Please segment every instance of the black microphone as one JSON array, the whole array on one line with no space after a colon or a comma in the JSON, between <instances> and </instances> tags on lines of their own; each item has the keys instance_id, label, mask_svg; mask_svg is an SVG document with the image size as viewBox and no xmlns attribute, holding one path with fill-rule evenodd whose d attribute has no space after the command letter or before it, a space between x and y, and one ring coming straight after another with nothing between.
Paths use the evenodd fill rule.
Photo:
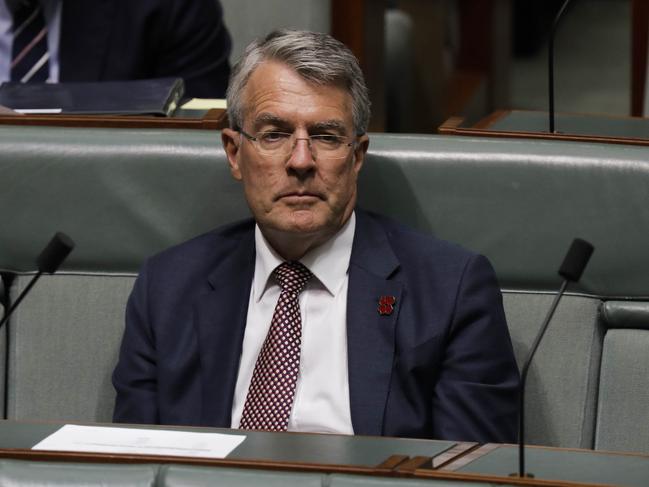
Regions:
<instances>
[{"instance_id":1,"label":"black microphone","mask_svg":"<svg viewBox=\"0 0 649 487\"><path fill-rule=\"evenodd\" d=\"M57 232L39 255L36 260L38 271L5 314L0 324L0 329L9 318L43 273L53 274L66 258L76 245L65 233Z\"/></svg>"},{"instance_id":2,"label":"black microphone","mask_svg":"<svg viewBox=\"0 0 649 487\"><path fill-rule=\"evenodd\" d=\"M565 0L554 20L550 32L548 48L548 86L549 94L548 98L549 104L549 133L555 133L554 93L554 40L557 27L567 7L571 0Z\"/></svg>"},{"instance_id":3,"label":"black microphone","mask_svg":"<svg viewBox=\"0 0 649 487\"><path fill-rule=\"evenodd\" d=\"M576 238L573 241L565 257L558 272L564 279L560 288L533 343L526 360L521 370L521 380L519 386L519 468L518 477L524 477L533 478L534 475L525 472L525 455L524 444L525 446L524 411L525 407L524 400L525 385L528 372L532 359L542 339L561 298L565 291L569 282L577 282L580 278L595 248L588 242L582 239ZM518 476L515 473L510 476Z\"/></svg>"}]
</instances>

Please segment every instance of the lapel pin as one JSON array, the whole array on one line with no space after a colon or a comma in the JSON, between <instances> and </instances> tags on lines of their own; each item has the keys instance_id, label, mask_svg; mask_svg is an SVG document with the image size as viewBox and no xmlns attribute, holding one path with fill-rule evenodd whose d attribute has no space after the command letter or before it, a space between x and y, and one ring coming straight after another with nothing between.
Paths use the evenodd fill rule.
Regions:
<instances>
[{"instance_id":1,"label":"lapel pin","mask_svg":"<svg viewBox=\"0 0 649 487\"><path fill-rule=\"evenodd\" d=\"M394 305L396 302L396 298L393 296L382 296L379 298L378 311L380 315L391 315L394 310Z\"/></svg>"}]
</instances>

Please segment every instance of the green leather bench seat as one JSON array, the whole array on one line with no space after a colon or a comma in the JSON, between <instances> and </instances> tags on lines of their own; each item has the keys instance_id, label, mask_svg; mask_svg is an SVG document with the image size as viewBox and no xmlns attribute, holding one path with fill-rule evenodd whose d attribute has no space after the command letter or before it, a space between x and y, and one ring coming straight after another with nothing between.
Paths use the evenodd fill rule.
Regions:
<instances>
[{"instance_id":1,"label":"green leather bench seat","mask_svg":"<svg viewBox=\"0 0 649 487\"><path fill-rule=\"evenodd\" d=\"M494 487L498 485L502 486L503 484L496 484L480 482L471 482L455 480L441 480L436 479L432 481L429 479L398 479L379 478L364 476L335 474L330 476L329 487L389 487L393 486L404 487L427 487L425 486L435 487Z\"/></svg>"},{"instance_id":2,"label":"green leather bench seat","mask_svg":"<svg viewBox=\"0 0 649 487\"><path fill-rule=\"evenodd\" d=\"M19 486L44 487L76 487L96 485L106 487L156 487L159 465L121 465L72 463L64 462L46 462L7 460L0 460L0 485L7 487Z\"/></svg>"},{"instance_id":3,"label":"green leather bench seat","mask_svg":"<svg viewBox=\"0 0 649 487\"><path fill-rule=\"evenodd\" d=\"M313 473L277 472L251 469L213 468L176 465L135 465L59 462L40 462L34 461L0 460L0 485L7 487L23 485L34 487L63 487L90 486L94 485L108 487L254 487L263 485L269 487L321 487L325 486L326 475Z\"/></svg>"},{"instance_id":4,"label":"green leather bench seat","mask_svg":"<svg viewBox=\"0 0 649 487\"><path fill-rule=\"evenodd\" d=\"M542 141L372 134L368 157L359 182L359 204L484 254L493 262L504 294L506 312L519 364L525 356L560 280L555 273L573 237L589 239L597 248L582 281L562 302L532 367L527 399L529 440L533 443L572 447L610 446L649 451L649 436L636 435L640 444L622 440L616 443L603 439L619 426L630 427L632 422L619 422L611 399L619 393L612 386L624 381L624 391L646 407L648 398L637 392L642 380L626 380L624 364L613 357L626 346L615 336L646 331L637 312L649 302L649 166L646 147ZM32 275L34 258L56 230L66 231L78 244L58 275L43 277L10 324L7 418L109 421L113 394L109 381L122 331L124 303L141 262L146 256L224 223L249 215L239 184L230 177L218 132L171 130L74 129L0 126L0 218L5 228L0 233L0 267L13 300ZM612 327L600 316L602 307L615 302L627 304L624 327ZM639 368L639 360L627 366Z\"/></svg>"},{"instance_id":5,"label":"green leather bench seat","mask_svg":"<svg viewBox=\"0 0 649 487\"><path fill-rule=\"evenodd\" d=\"M172 465L162 467L160 474L159 485L166 487L200 487L204 486L227 487L255 487L259 486L272 487L319 487L330 485L327 481L327 475L315 473L304 473L267 471L251 469L215 468L187 466Z\"/></svg>"}]
</instances>

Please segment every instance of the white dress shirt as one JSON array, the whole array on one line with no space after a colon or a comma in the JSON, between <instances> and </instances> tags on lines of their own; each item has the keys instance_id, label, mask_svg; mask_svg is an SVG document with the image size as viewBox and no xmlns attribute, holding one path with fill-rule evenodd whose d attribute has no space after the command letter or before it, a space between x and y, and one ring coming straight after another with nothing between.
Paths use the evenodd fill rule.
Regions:
<instances>
[{"instance_id":1,"label":"white dress shirt","mask_svg":"<svg viewBox=\"0 0 649 487\"><path fill-rule=\"evenodd\" d=\"M349 264L355 228L354 213L341 230L324 244L311 251L299 261L314 274L299 297L302 325L300 366L292 412L288 424L288 431L299 431L353 434L350 409L347 358L346 314ZM268 243L257 226L255 230L256 259L238 376L233 401L231 427L238 428L249 386L257 358L269 329L274 310L280 295L280 287L272 275L273 270L284 261Z\"/></svg>"}]
</instances>

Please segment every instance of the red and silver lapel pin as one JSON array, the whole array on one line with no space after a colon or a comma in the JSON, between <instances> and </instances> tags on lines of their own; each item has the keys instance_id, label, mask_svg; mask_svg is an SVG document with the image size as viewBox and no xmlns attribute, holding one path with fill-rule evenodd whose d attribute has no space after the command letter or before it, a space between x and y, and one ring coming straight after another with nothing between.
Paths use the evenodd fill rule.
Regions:
<instances>
[{"instance_id":1,"label":"red and silver lapel pin","mask_svg":"<svg viewBox=\"0 0 649 487\"><path fill-rule=\"evenodd\" d=\"M394 310L394 306L396 302L396 297L392 296L380 296L379 301L378 307L378 311L380 315L391 315Z\"/></svg>"}]
</instances>

